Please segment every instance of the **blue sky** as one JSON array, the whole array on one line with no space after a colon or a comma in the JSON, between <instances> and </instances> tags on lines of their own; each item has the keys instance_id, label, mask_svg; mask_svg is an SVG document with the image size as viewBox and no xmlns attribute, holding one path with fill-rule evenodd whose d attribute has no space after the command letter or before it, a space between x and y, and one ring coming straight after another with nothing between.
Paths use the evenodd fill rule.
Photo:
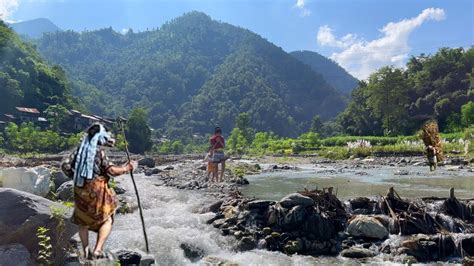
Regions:
<instances>
[{"instance_id":1,"label":"blue sky","mask_svg":"<svg viewBox=\"0 0 474 266\"><path fill-rule=\"evenodd\" d=\"M205 12L213 18L249 29L259 34L287 51L302 50L312 50L332 58L358 78L365 78L373 71L381 66L389 64L401 67L411 55L434 52L440 47L469 47L474 44L474 0L452 0L438 1L416 0L350 0L346 1L328 0L177 0L0 0L0 12L4 19L11 21L22 21L41 17L48 18L62 29L89 30L111 26L118 31L128 28L139 30L158 27L165 22L186 12L196 10Z\"/></svg>"}]
</instances>

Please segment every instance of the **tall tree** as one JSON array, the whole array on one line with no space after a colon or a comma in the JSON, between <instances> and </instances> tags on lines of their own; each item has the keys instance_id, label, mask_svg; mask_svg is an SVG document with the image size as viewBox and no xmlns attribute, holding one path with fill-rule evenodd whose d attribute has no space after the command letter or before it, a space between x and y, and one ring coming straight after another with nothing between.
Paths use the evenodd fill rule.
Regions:
<instances>
[{"instance_id":1,"label":"tall tree","mask_svg":"<svg viewBox=\"0 0 474 266\"><path fill-rule=\"evenodd\" d=\"M130 150L131 152L143 154L144 152L148 151L152 148L151 135L151 130L148 124L148 114L143 108L137 108L132 110L132 111L127 122L127 138L130 144Z\"/></svg>"},{"instance_id":2,"label":"tall tree","mask_svg":"<svg viewBox=\"0 0 474 266\"><path fill-rule=\"evenodd\" d=\"M374 110L375 115L382 119L382 125L385 135L394 135L402 133L406 122L407 114L405 105L408 103L408 98L407 94L408 88L401 69L390 67L383 67L369 77L369 83L366 90L367 96L367 105Z\"/></svg>"}]
</instances>

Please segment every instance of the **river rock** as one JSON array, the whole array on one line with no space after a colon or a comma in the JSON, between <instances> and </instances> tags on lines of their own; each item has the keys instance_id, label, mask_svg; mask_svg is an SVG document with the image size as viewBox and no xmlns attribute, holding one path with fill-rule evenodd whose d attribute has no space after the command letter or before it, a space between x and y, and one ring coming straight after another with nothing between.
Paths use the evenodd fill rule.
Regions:
<instances>
[{"instance_id":1,"label":"river rock","mask_svg":"<svg viewBox=\"0 0 474 266\"><path fill-rule=\"evenodd\" d=\"M149 167L150 168L154 168L156 164L154 159L152 158L147 157L142 159L141 158L138 162L138 165L143 166Z\"/></svg>"},{"instance_id":2,"label":"river rock","mask_svg":"<svg viewBox=\"0 0 474 266\"><path fill-rule=\"evenodd\" d=\"M74 199L74 182L71 180L62 184L56 191L57 196L60 200L65 201L73 201Z\"/></svg>"},{"instance_id":3,"label":"river rock","mask_svg":"<svg viewBox=\"0 0 474 266\"><path fill-rule=\"evenodd\" d=\"M0 265L4 265L27 266L34 265L33 260L32 262L31 256L27 248L24 246L20 244L9 244L11 245L6 245L0 246Z\"/></svg>"},{"instance_id":4,"label":"river rock","mask_svg":"<svg viewBox=\"0 0 474 266\"><path fill-rule=\"evenodd\" d=\"M264 200L255 200L248 203L248 208L251 209L267 209L270 205L274 203L274 201Z\"/></svg>"},{"instance_id":5,"label":"river rock","mask_svg":"<svg viewBox=\"0 0 474 266\"><path fill-rule=\"evenodd\" d=\"M360 258L373 257L377 254L371 250L365 248L355 247L351 247L348 249L343 250L340 254L342 257L353 258Z\"/></svg>"},{"instance_id":6,"label":"river rock","mask_svg":"<svg viewBox=\"0 0 474 266\"><path fill-rule=\"evenodd\" d=\"M146 169L145 172L145 176L150 176L158 174L162 172L164 170L162 170L158 168L154 168L150 169Z\"/></svg>"},{"instance_id":7,"label":"river rock","mask_svg":"<svg viewBox=\"0 0 474 266\"><path fill-rule=\"evenodd\" d=\"M35 237L37 228L41 226L48 228L48 234L51 238L51 243L53 247L57 248L56 253L59 260L62 253L62 247L66 246L68 241L77 230L75 226L71 224L68 218L64 217L65 229L61 232L57 230L58 221L52 217L52 206L64 209L66 207L39 196L13 189L7 188L0 188L0 245L16 243L22 244L28 249L31 254L37 254L39 249L37 236ZM70 215L71 211L66 211L66 216Z\"/></svg>"},{"instance_id":8,"label":"river rock","mask_svg":"<svg viewBox=\"0 0 474 266\"><path fill-rule=\"evenodd\" d=\"M291 208L295 206L300 205L304 207L311 206L315 203L314 202L311 198L304 196L299 193L291 193L280 200L280 205L285 208Z\"/></svg>"},{"instance_id":9,"label":"river rock","mask_svg":"<svg viewBox=\"0 0 474 266\"><path fill-rule=\"evenodd\" d=\"M382 224L379 220L374 217L362 215L358 215L349 222L349 224L347 227L347 234L357 237L369 238L378 239L384 239L388 237L389 233L387 229Z\"/></svg>"},{"instance_id":10,"label":"river rock","mask_svg":"<svg viewBox=\"0 0 474 266\"><path fill-rule=\"evenodd\" d=\"M8 168L0 170L0 182L3 187L16 189L44 197L50 192L50 188L55 184L52 182L51 175L49 169L44 167L40 167L30 168L21 167L19 168Z\"/></svg>"},{"instance_id":11,"label":"river rock","mask_svg":"<svg viewBox=\"0 0 474 266\"><path fill-rule=\"evenodd\" d=\"M228 260L214 256L205 256L201 261L202 265L210 265L229 266L233 266L238 265L238 264L229 260Z\"/></svg>"},{"instance_id":12,"label":"river rock","mask_svg":"<svg viewBox=\"0 0 474 266\"><path fill-rule=\"evenodd\" d=\"M140 265L142 255L137 252L125 250L121 250L116 252L115 253L115 254L120 263L120 265Z\"/></svg>"},{"instance_id":13,"label":"river rock","mask_svg":"<svg viewBox=\"0 0 474 266\"><path fill-rule=\"evenodd\" d=\"M299 239L292 241L288 241L288 242L284 247L285 254L286 253L291 255L292 254L293 254L301 252L303 249L303 243L301 239Z\"/></svg>"},{"instance_id":14,"label":"river rock","mask_svg":"<svg viewBox=\"0 0 474 266\"><path fill-rule=\"evenodd\" d=\"M236 248L239 251L246 251L254 249L257 247L257 244L255 240L251 237L247 237L242 237L238 244Z\"/></svg>"},{"instance_id":15,"label":"river rock","mask_svg":"<svg viewBox=\"0 0 474 266\"><path fill-rule=\"evenodd\" d=\"M186 243L182 243L180 246L184 253L184 256L194 263L200 260L205 256L206 256L206 252L202 249L198 247L191 244Z\"/></svg>"},{"instance_id":16,"label":"river rock","mask_svg":"<svg viewBox=\"0 0 474 266\"><path fill-rule=\"evenodd\" d=\"M351 206L352 210L361 209L367 209L371 206L369 206L370 199L366 197L360 197L356 198L349 200L349 202Z\"/></svg>"},{"instance_id":17,"label":"river rock","mask_svg":"<svg viewBox=\"0 0 474 266\"><path fill-rule=\"evenodd\" d=\"M64 183L71 180L71 178L67 177L62 170L56 169L55 169L51 171L51 177L54 183L56 189L57 189Z\"/></svg>"}]
</instances>

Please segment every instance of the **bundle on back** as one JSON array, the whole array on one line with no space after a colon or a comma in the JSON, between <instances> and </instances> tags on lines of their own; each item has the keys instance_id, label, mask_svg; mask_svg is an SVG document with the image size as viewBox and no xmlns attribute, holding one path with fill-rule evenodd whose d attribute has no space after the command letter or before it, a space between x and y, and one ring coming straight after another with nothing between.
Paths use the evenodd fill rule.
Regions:
<instances>
[{"instance_id":1,"label":"bundle on back","mask_svg":"<svg viewBox=\"0 0 474 266\"><path fill-rule=\"evenodd\" d=\"M443 159L443 155L441 138L439 132L438 125L436 121L429 121L424 124L422 131L422 139L426 147L431 146L435 148L436 150L436 156L438 161L442 161Z\"/></svg>"}]
</instances>

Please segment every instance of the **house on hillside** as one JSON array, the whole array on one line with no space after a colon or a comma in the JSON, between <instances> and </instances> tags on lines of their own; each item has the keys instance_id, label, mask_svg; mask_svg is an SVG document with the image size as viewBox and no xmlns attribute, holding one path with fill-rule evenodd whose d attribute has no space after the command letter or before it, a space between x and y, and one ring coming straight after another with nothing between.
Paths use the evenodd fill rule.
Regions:
<instances>
[{"instance_id":1,"label":"house on hillside","mask_svg":"<svg viewBox=\"0 0 474 266\"><path fill-rule=\"evenodd\" d=\"M30 122L43 129L44 129L48 128L49 124L46 118L42 117L41 113L38 109L34 108L22 107L15 107L15 114L14 121L11 122L15 122L18 124Z\"/></svg>"}]
</instances>

